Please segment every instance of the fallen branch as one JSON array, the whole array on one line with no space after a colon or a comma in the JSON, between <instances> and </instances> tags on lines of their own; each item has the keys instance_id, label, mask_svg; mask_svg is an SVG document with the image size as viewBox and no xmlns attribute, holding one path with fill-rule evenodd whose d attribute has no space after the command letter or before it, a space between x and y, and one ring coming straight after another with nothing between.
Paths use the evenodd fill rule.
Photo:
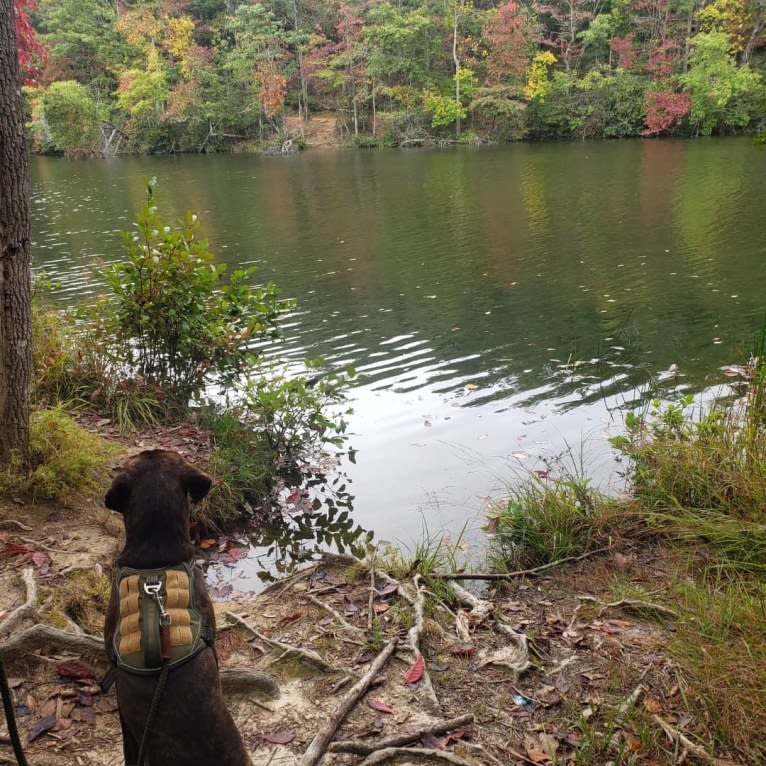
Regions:
<instances>
[{"instance_id":1,"label":"fallen branch","mask_svg":"<svg viewBox=\"0 0 766 766\"><path fill-rule=\"evenodd\" d=\"M26 590L26 596L25 603L13 610L0 624L0 631L4 634L12 632L19 623L28 618L37 619L37 587L32 568L25 568L22 572L22 577Z\"/></svg>"},{"instance_id":2,"label":"fallen branch","mask_svg":"<svg viewBox=\"0 0 766 766\"><path fill-rule=\"evenodd\" d=\"M340 672L338 669L329 664L316 652L310 649L305 649L291 645L269 637L262 633L242 618L232 612L225 612L226 618L227 617L243 627L253 635L265 643L275 648L279 649L285 654L291 654L300 657L324 672Z\"/></svg>"},{"instance_id":3,"label":"fallen branch","mask_svg":"<svg viewBox=\"0 0 766 766\"><path fill-rule=\"evenodd\" d=\"M44 624L37 624L15 635L0 645L0 652L5 660L9 660L29 652L44 645L53 645L58 649L63 649L75 653L80 653L105 658L105 654L103 638L87 634L74 634L67 631L60 630Z\"/></svg>"},{"instance_id":4,"label":"fallen branch","mask_svg":"<svg viewBox=\"0 0 766 766\"><path fill-rule=\"evenodd\" d=\"M0 521L0 527L14 526L20 530L29 532L34 531L33 527L27 525L15 519L5 519Z\"/></svg>"},{"instance_id":5,"label":"fallen branch","mask_svg":"<svg viewBox=\"0 0 766 766\"><path fill-rule=\"evenodd\" d=\"M374 766L402 756L419 758L424 763L433 763L436 761L441 761L459 766L475 766L476 761L469 761L450 752L423 748L411 748L393 747L377 751L361 762L358 766Z\"/></svg>"},{"instance_id":6,"label":"fallen branch","mask_svg":"<svg viewBox=\"0 0 766 766\"><path fill-rule=\"evenodd\" d=\"M315 766L325 754L327 747L338 728L349 713L365 693L373 680L385 665L397 646L397 639L391 639L371 664L367 672L349 691L336 708L333 714L315 735L304 754L300 762L300 766Z\"/></svg>"},{"instance_id":7,"label":"fallen branch","mask_svg":"<svg viewBox=\"0 0 766 766\"><path fill-rule=\"evenodd\" d=\"M472 723L474 719L473 714L466 714L458 717L397 735L378 741L373 744L364 741L354 740L331 742L328 748L329 752L349 753L362 756L366 756L378 750L387 748L403 746L417 741L425 734L440 735Z\"/></svg>"},{"instance_id":8,"label":"fallen branch","mask_svg":"<svg viewBox=\"0 0 766 766\"><path fill-rule=\"evenodd\" d=\"M605 552L610 548L604 547L580 555L567 557L536 567L528 569L505 573L475 573L459 572L431 573L428 577L453 580L475 580L500 581L516 577L530 575L534 575L565 563L579 561L594 555Z\"/></svg>"},{"instance_id":9,"label":"fallen branch","mask_svg":"<svg viewBox=\"0 0 766 766\"><path fill-rule=\"evenodd\" d=\"M652 715L652 719L659 725L670 739L676 743L693 756L713 766L737 766L736 762L726 759L717 758L709 753L702 747L693 742L678 730L657 715Z\"/></svg>"}]
</instances>

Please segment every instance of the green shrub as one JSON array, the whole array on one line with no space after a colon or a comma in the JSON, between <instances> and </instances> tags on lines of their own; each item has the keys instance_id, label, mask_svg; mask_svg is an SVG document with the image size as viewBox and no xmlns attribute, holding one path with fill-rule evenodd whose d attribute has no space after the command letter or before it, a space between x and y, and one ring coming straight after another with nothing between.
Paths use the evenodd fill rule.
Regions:
<instances>
[{"instance_id":1,"label":"green shrub","mask_svg":"<svg viewBox=\"0 0 766 766\"><path fill-rule=\"evenodd\" d=\"M325 482L323 469L315 464L328 445L340 450L346 439L343 403L348 382L355 371L319 372L320 360L307 360L305 372L299 376L289 376L263 363L247 375L238 403L223 408L212 405L201 412L201 423L211 434L212 451L209 462L209 469L215 480L213 489L200 509L202 519L208 526L225 527L245 515L252 515L268 506L278 480L292 487Z\"/></svg>"},{"instance_id":2,"label":"green shrub","mask_svg":"<svg viewBox=\"0 0 766 766\"><path fill-rule=\"evenodd\" d=\"M290 303L277 299L277 291L272 283L257 289L247 284L255 269L234 270L224 284L226 265L214 263L206 241L198 238L199 220L189 212L176 230L163 224L154 201L155 179L147 183L147 203L139 214L136 232L122 234L127 259L106 269L105 274L111 293L100 302L91 315L100 343L124 377L138 376L149 384L159 386L180 404L199 397L207 384L229 385L255 360L252 344L276 334L276 318Z\"/></svg>"}]
</instances>

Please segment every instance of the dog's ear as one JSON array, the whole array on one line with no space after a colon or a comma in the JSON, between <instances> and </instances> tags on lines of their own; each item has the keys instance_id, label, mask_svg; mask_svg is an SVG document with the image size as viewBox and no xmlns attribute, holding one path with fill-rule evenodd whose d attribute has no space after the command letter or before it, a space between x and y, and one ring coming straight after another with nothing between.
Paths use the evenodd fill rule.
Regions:
<instances>
[{"instance_id":1,"label":"dog's ear","mask_svg":"<svg viewBox=\"0 0 766 766\"><path fill-rule=\"evenodd\" d=\"M211 477L202 471L193 466L188 466L183 477L183 485L194 503L199 502L207 495L212 483Z\"/></svg>"},{"instance_id":2,"label":"dog's ear","mask_svg":"<svg viewBox=\"0 0 766 766\"><path fill-rule=\"evenodd\" d=\"M106 507L112 510L124 513L130 497L131 489L130 482L123 474L115 478L105 497L105 503Z\"/></svg>"}]
</instances>

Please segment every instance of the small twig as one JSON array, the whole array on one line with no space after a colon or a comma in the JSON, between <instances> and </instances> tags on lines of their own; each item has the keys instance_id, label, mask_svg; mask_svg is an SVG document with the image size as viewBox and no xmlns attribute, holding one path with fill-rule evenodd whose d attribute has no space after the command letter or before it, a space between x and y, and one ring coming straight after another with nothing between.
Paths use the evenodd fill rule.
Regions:
<instances>
[{"instance_id":1,"label":"small twig","mask_svg":"<svg viewBox=\"0 0 766 766\"><path fill-rule=\"evenodd\" d=\"M373 744L359 740L352 740L331 742L328 748L329 752L350 753L362 756L366 756L378 750L393 747L399 747L418 741L422 735L429 733L435 735L444 734L455 729L471 724L474 719L473 714L467 714L428 726L423 726L417 729L377 741Z\"/></svg>"},{"instance_id":2,"label":"small twig","mask_svg":"<svg viewBox=\"0 0 766 766\"><path fill-rule=\"evenodd\" d=\"M313 603L329 612L340 625L353 632L364 633L362 629L349 623L338 611L328 604L322 601L311 593L307 593L303 595Z\"/></svg>"},{"instance_id":3,"label":"small twig","mask_svg":"<svg viewBox=\"0 0 766 766\"><path fill-rule=\"evenodd\" d=\"M607 610L615 608L624 608L636 611L654 611L674 619L679 619L678 613L671 609L662 605L654 603L631 599L622 599L617 601L606 603L592 596L586 595L578 595L577 598L581 601L587 601L599 604L601 608L598 614L599 617L604 614Z\"/></svg>"},{"instance_id":4,"label":"small twig","mask_svg":"<svg viewBox=\"0 0 766 766\"><path fill-rule=\"evenodd\" d=\"M245 620L234 613L226 611L225 616L242 626L260 640L282 651L284 656L288 654L294 654L302 658L319 669L325 672L339 672L338 669L329 664L316 652L312 650L294 646L269 637L262 633Z\"/></svg>"},{"instance_id":5,"label":"small twig","mask_svg":"<svg viewBox=\"0 0 766 766\"><path fill-rule=\"evenodd\" d=\"M461 747L476 752L480 753L494 764L498 766L507 766L493 755L481 744L463 741L461 743Z\"/></svg>"},{"instance_id":6,"label":"small twig","mask_svg":"<svg viewBox=\"0 0 766 766\"><path fill-rule=\"evenodd\" d=\"M657 715L652 715L652 719L659 725L670 739L681 746L695 757L715 766L737 766L736 762L726 759L718 758L710 754L702 747L693 742L678 730Z\"/></svg>"},{"instance_id":7,"label":"small twig","mask_svg":"<svg viewBox=\"0 0 766 766\"><path fill-rule=\"evenodd\" d=\"M398 757L420 757L430 763L441 761L459 766L475 766L475 762L464 759L451 752L434 750L425 748L415 748L394 747L376 751L356 766L374 766L381 764Z\"/></svg>"},{"instance_id":8,"label":"small twig","mask_svg":"<svg viewBox=\"0 0 766 766\"><path fill-rule=\"evenodd\" d=\"M459 572L451 573L430 573L429 577L454 580L485 580L489 581L500 580L529 575L534 575L565 563L579 561L591 556L608 551L610 547L604 547L576 556L566 557L540 566L528 569L505 573L463 573Z\"/></svg>"},{"instance_id":9,"label":"small twig","mask_svg":"<svg viewBox=\"0 0 766 766\"><path fill-rule=\"evenodd\" d=\"M67 555L74 555L74 551L55 548L47 545L39 541L34 539L16 535L15 537L24 542L47 551Z\"/></svg>"},{"instance_id":10,"label":"small twig","mask_svg":"<svg viewBox=\"0 0 766 766\"><path fill-rule=\"evenodd\" d=\"M315 766L322 758L330 741L341 724L351 710L358 702L365 693L373 680L384 666L396 648L397 640L392 638L374 660L365 674L349 691L336 708L333 714L320 729L311 741L300 762L300 766Z\"/></svg>"},{"instance_id":11,"label":"small twig","mask_svg":"<svg viewBox=\"0 0 766 766\"><path fill-rule=\"evenodd\" d=\"M30 532L34 531L34 528L23 523L15 519L5 519L0 521L0 527L14 526L23 531Z\"/></svg>"},{"instance_id":12,"label":"small twig","mask_svg":"<svg viewBox=\"0 0 766 766\"><path fill-rule=\"evenodd\" d=\"M639 683L628 697L620 704L615 713L614 722L614 732L610 739L609 746L613 748L619 747L621 735L620 729L629 711L634 707L644 690L643 685Z\"/></svg>"},{"instance_id":13,"label":"small twig","mask_svg":"<svg viewBox=\"0 0 766 766\"><path fill-rule=\"evenodd\" d=\"M13 610L0 624L0 632L5 633L11 633L19 623L28 618L37 619L37 588L33 570L32 568L25 568L22 572L21 576L25 586L26 592L26 596L25 603Z\"/></svg>"},{"instance_id":14,"label":"small twig","mask_svg":"<svg viewBox=\"0 0 766 766\"><path fill-rule=\"evenodd\" d=\"M374 552L370 558L370 563L369 567L370 573L370 589L368 601L368 616L367 625L368 631L372 631L375 622L374 607L374 601L376 589L375 586L375 563Z\"/></svg>"}]
</instances>

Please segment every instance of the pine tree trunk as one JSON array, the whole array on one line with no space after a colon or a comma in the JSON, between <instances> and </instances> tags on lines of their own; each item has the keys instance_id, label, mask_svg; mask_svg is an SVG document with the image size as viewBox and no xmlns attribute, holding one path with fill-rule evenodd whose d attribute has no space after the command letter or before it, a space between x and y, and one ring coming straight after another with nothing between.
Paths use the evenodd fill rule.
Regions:
<instances>
[{"instance_id":1,"label":"pine tree trunk","mask_svg":"<svg viewBox=\"0 0 766 766\"><path fill-rule=\"evenodd\" d=\"M17 54L13 0L0 0L0 464L7 462L11 449L27 452L29 437L29 404L28 395L31 363L30 233L28 160L24 130L24 113Z\"/></svg>"}]
</instances>

